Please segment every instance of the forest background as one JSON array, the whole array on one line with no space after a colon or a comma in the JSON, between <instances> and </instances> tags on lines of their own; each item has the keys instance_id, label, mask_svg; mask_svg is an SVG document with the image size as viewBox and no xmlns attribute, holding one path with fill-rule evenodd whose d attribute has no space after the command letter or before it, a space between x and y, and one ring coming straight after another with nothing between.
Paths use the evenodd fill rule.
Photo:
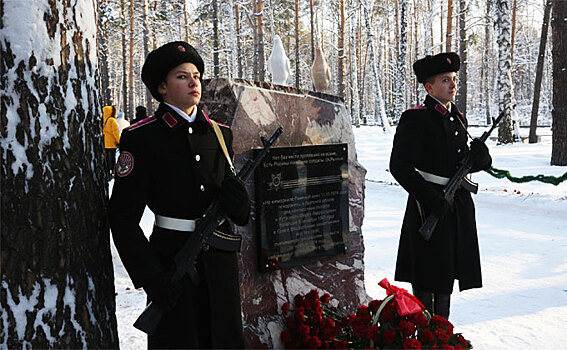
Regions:
<instances>
[{"instance_id":1,"label":"forest background","mask_svg":"<svg viewBox=\"0 0 567 350\"><path fill-rule=\"evenodd\" d=\"M495 2L491 0L378 0L371 3L366 0L317 0L303 1L257 0L201 1L101 0L99 6L99 40L103 103L116 105L132 120L135 105L145 105L150 112L156 108L139 77L142 63L148 52L171 40L185 40L197 47L205 61L205 77L243 78L258 81L272 81L266 69L266 60L271 52L274 34L280 36L294 72L286 84L301 89L312 89L310 70L317 46L322 48L332 72L332 84L329 93L343 97L351 113L353 123L382 123L381 115L385 115L390 123L395 123L404 110L423 101L424 93L415 78L411 66L418 58L446 51L456 51L463 58L457 104L473 125L486 125L499 111L499 80L509 75L510 104L515 107L511 116L512 123L524 126L530 125L536 75L544 13L552 2L537 0L512 0ZM537 107L539 125L551 125L552 75L551 46L546 44L541 63L541 93ZM545 29L544 39L551 43L551 31ZM503 58L499 48L505 52Z\"/></svg>"}]
</instances>

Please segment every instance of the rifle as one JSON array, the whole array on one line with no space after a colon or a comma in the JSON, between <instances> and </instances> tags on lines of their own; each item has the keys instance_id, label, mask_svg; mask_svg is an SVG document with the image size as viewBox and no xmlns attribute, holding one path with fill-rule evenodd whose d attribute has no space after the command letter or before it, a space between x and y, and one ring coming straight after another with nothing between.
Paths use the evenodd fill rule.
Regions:
<instances>
[{"instance_id":1,"label":"rifle","mask_svg":"<svg viewBox=\"0 0 567 350\"><path fill-rule=\"evenodd\" d=\"M468 153L462 163L462 164L457 171L449 181L443 190L444 197L450 206L453 202L455 193L458 188L462 187L466 190L475 194L478 192L478 185L472 182L466 177L469 173L473 164L473 160ZM439 220L436 214L432 212L421 227L419 231L423 238L428 242ZM502 111L495 121L493 118L493 123L489 130L484 132L479 139L483 143L487 140L490 134L503 118L506 111Z\"/></svg>"},{"instance_id":2,"label":"rifle","mask_svg":"<svg viewBox=\"0 0 567 350\"><path fill-rule=\"evenodd\" d=\"M201 252L208 249L213 231L219 226L225 218L226 213L218 199L210 204L202 218L198 222L194 231L178 253L175 255L172 277L172 281L180 281L187 273L193 284L197 285L200 280L196 267L196 262ZM155 331L163 315L169 310L160 305L150 302L135 322L134 327L150 335ZM252 174L255 169L266 155L271 147L283 131L282 127L278 127L268 140L261 136L263 147L254 159L248 160L238 173L236 177L245 182Z\"/></svg>"}]
</instances>

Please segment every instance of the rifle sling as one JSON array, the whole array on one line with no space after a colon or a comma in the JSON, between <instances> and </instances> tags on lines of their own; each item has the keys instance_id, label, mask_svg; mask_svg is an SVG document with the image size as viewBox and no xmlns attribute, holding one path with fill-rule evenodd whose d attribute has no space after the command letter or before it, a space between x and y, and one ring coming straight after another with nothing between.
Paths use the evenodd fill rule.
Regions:
<instances>
[{"instance_id":1,"label":"rifle sling","mask_svg":"<svg viewBox=\"0 0 567 350\"><path fill-rule=\"evenodd\" d=\"M210 120L219 143L230 167L231 172L235 175L236 175L235 169L232 161L228 152L224 138L219 126L218 125L214 120Z\"/></svg>"}]
</instances>

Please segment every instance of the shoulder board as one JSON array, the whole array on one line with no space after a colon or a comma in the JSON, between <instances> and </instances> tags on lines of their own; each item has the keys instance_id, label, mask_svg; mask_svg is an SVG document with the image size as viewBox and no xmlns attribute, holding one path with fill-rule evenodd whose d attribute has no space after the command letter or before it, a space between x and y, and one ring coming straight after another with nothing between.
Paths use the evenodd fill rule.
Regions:
<instances>
[{"instance_id":1,"label":"shoulder board","mask_svg":"<svg viewBox=\"0 0 567 350\"><path fill-rule=\"evenodd\" d=\"M204 112L206 111L202 111L203 114L209 123L210 124L212 125L212 122L214 122L218 125L223 127L230 128L228 125L217 122L209 118L208 115Z\"/></svg>"},{"instance_id":2,"label":"shoulder board","mask_svg":"<svg viewBox=\"0 0 567 350\"><path fill-rule=\"evenodd\" d=\"M419 105L415 106L409 109L412 110L416 110L427 109L427 107L423 105Z\"/></svg>"},{"instance_id":3,"label":"shoulder board","mask_svg":"<svg viewBox=\"0 0 567 350\"><path fill-rule=\"evenodd\" d=\"M153 115L151 116L146 118L124 129L124 131L130 131L141 127L149 124L153 122L158 119Z\"/></svg>"}]
</instances>

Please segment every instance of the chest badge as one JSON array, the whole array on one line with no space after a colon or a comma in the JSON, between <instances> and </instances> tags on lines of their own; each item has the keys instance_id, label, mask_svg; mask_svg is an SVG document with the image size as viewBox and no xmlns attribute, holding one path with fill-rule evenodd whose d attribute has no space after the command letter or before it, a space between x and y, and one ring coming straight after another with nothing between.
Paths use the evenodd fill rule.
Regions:
<instances>
[{"instance_id":1,"label":"chest badge","mask_svg":"<svg viewBox=\"0 0 567 350\"><path fill-rule=\"evenodd\" d=\"M134 167L134 158L133 156L130 152L124 151L122 152L121 152L115 167L115 172L118 177L125 177L129 175L133 169Z\"/></svg>"}]
</instances>

